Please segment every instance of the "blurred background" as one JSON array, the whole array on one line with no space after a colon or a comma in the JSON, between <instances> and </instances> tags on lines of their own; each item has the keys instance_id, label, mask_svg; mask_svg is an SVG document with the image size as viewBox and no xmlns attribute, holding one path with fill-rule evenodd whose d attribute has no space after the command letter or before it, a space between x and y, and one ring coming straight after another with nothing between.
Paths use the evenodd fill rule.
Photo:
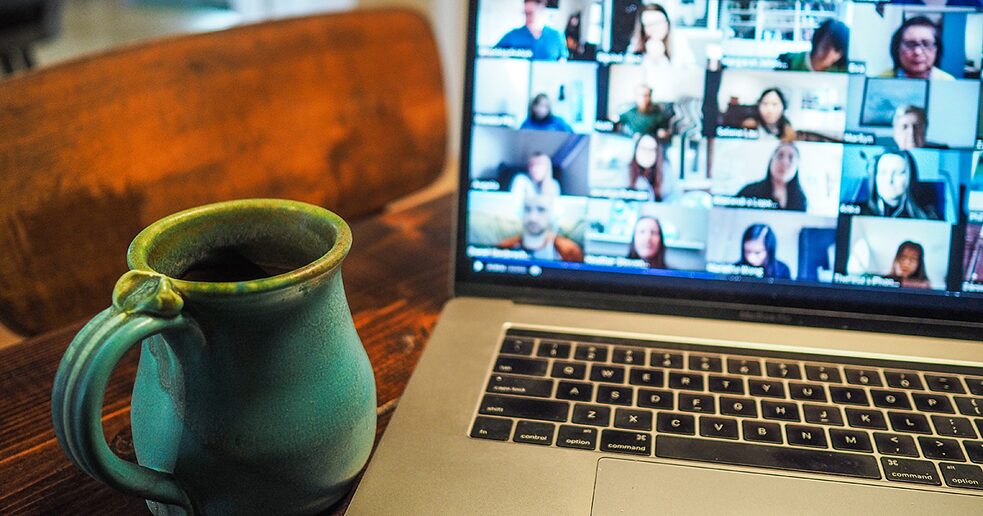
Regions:
<instances>
[{"instance_id":1,"label":"blurred background","mask_svg":"<svg viewBox=\"0 0 983 516\"><path fill-rule=\"evenodd\" d=\"M0 81L69 60L154 38L170 35L220 30L238 25L280 18L364 8L402 6L418 11L430 20L442 58L449 120L448 160L444 175L431 187L396 204L393 209L425 200L453 190L456 180L459 123L463 70L467 3L459 0L0 0ZM0 326L0 347L19 341L21 337Z\"/></svg>"}]
</instances>

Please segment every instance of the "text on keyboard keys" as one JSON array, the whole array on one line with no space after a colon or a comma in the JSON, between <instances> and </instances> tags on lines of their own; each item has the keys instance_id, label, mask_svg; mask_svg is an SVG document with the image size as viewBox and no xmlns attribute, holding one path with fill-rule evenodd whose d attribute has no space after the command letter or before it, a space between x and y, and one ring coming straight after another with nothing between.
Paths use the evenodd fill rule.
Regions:
<instances>
[{"instance_id":1,"label":"text on keyboard keys","mask_svg":"<svg viewBox=\"0 0 983 516\"><path fill-rule=\"evenodd\" d=\"M806 374L807 380L830 383L842 383L841 375L838 369L832 366L812 365L805 365Z\"/></svg>"},{"instance_id":2,"label":"text on keyboard keys","mask_svg":"<svg viewBox=\"0 0 983 516\"><path fill-rule=\"evenodd\" d=\"M620 387L605 385L599 385L597 391L596 402L601 403L617 405L632 405L633 395L633 389L629 387Z\"/></svg>"},{"instance_id":3,"label":"text on keyboard keys","mask_svg":"<svg viewBox=\"0 0 983 516\"><path fill-rule=\"evenodd\" d=\"M471 437L494 440L505 441L509 438L513 424L512 420L499 418L479 416L475 420L470 435Z\"/></svg>"},{"instance_id":4,"label":"text on keyboard keys","mask_svg":"<svg viewBox=\"0 0 983 516\"><path fill-rule=\"evenodd\" d=\"M848 368L844 368L844 372L848 383L856 385L869 386L874 386L879 387L883 385L881 381L879 373L876 371Z\"/></svg>"},{"instance_id":5,"label":"text on keyboard keys","mask_svg":"<svg viewBox=\"0 0 983 516\"><path fill-rule=\"evenodd\" d=\"M806 422L816 424L843 426L843 421L839 407L828 405L816 405L804 404L803 409Z\"/></svg>"},{"instance_id":6,"label":"text on keyboard keys","mask_svg":"<svg viewBox=\"0 0 983 516\"><path fill-rule=\"evenodd\" d=\"M769 377L797 380L802 378L800 367L797 363L789 362L782 362L766 361L766 372Z\"/></svg>"},{"instance_id":7,"label":"text on keyboard keys","mask_svg":"<svg viewBox=\"0 0 983 516\"><path fill-rule=\"evenodd\" d=\"M868 452L873 452L872 445L867 433L862 431L835 429L830 429L829 433L830 441L834 449L847 451Z\"/></svg>"},{"instance_id":8,"label":"text on keyboard keys","mask_svg":"<svg viewBox=\"0 0 983 516\"><path fill-rule=\"evenodd\" d=\"M603 362L607 361L608 353L608 348L605 346L590 345L582 344L576 347L575 356L576 360Z\"/></svg>"},{"instance_id":9,"label":"text on keyboard keys","mask_svg":"<svg viewBox=\"0 0 983 516\"><path fill-rule=\"evenodd\" d=\"M708 379L709 390L712 392L743 395L745 392L743 378L737 377L718 376L710 375Z\"/></svg>"},{"instance_id":10,"label":"text on keyboard keys","mask_svg":"<svg viewBox=\"0 0 983 516\"><path fill-rule=\"evenodd\" d=\"M884 374L888 387L917 390L923 390L923 386L921 381L917 374L913 372L902 372L886 371Z\"/></svg>"},{"instance_id":11,"label":"text on keyboard keys","mask_svg":"<svg viewBox=\"0 0 983 516\"><path fill-rule=\"evenodd\" d=\"M654 367L670 368L679 369L683 368L683 356L679 353L656 351L652 351L650 359L650 365Z\"/></svg>"},{"instance_id":12,"label":"text on keyboard keys","mask_svg":"<svg viewBox=\"0 0 983 516\"><path fill-rule=\"evenodd\" d=\"M508 356L502 356L497 359L494 369L495 373L500 373L515 374L537 376L545 376L547 370L548 364L547 360L530 359Z\"/></svg>"},{"instance_id":13,"label":"text on keyboard keys","mask_svg":"<svg viewBox=\"0 0 983 516\"><path fill-rule=\"evenodd\" d=\"M593 450L597 448L598 434L598 430L594 428L566 425L561 425L558 431L555 444L559 447L573 448L589 450Z\"/></svg>"},{"instance_id":14,"label":"text on keyboard keys","mask_svg":"<svg viewBox=\"0 0 983 516\"><path fill-rule=\"evenodd\" d=\"M753 396L777 398L785 398L785 389L783 384L779 381L752 379L748 379L748 386L749 394Z\"/></svg>"},{"instance_id":15,"label":"text on keyboard keys","mask_svg":"<svg viewBox=\"0 0 983 516\"><path fill-rule=\"evenodd\" d=\"M886 478L891 481L931 485L942 485L934 464L929 461L907 459L888 457L882 457L881 462L884 468Z\"/></svg>"},{"instance_id":16,"label":"text on keyboard keys","mask_svg":"<svg viewBox=\"0 0 983 516\"><path fill-rule=\"evenodd\" d=\"M565 402L531 398L511 397L489 394L484 396L479 413L486 415L492 415L562 422L566 421L569 408L569 404Z\"/></svg>"},{"instance_id":17,"label":"text on keyboard keys","mask_svg":"<svg viewBox=\"0 0 983 516\"><path fill-rule=\"evenodd\" d=\"M954 461L965 461L965 457L960 446L958 441L951 439L920 436L917 440L924 456L930 459Z\"/></svg>"},{"instance_id":18,"label":"text on keyboard keys","mask_svg":"<svg viewBox=\"0 0 983 516\"><path fill-rule=\"evenodd\" d=\"M966 392L961 383L959 378L952 376L925 374L925 380L929 390L940 392L945 392L949 393L962 394Z\"/></svg>"},{"instance_id":19,"label":"text on keyboard keys","mask_svg":"<svg viewBox=\"0 0 983 516\"><path fill-rule=\"evenodd\" d=\"M569 362L554 362L551 372L551 377L558 378L580 380L584 379L586 375L586 365L581 363Z\"/></svg>"},{"instance_id":20,"label":"text on keyboard keys","mask_svg":"<svg viewBox=\"0 0 983 516\"><path fill-rule=\"evenodd\" d=\"M904 435L875 432L874 435L876 445L879 453L886 455L917 457L919 456L914 440L911 436Z\"/></svg>"},{"instance_id":21,"label":"text on keyboard keys","mask_svg":"<svg viewBox=\"0 0 983 516\"><path fill-rule=\"evenodd\" d=\"M719 398L721 414L733 416L753 417L757 417L757 410L754 400L745 398L722 397Z\"/></svg>"},{"instance_id":22,"label":"text on keyboard keys","mask_svg":"<svg viewBox=\"0 0 983 516\"><path fill-rule=\"evenodd\" d=\"M886 419L881 411L863 409L849 408L845 409L849 426L856 428L888 430Z\"/></svg>"},{"instance_id":23,"label":"text on keyboard keys","mask_svg":"<svg viewBox=\"0 0 983 516\"><path fill-rule=\"evenodd\" d=\"M659 370L651 369L631 368L629 375L629 382L633 385L652 387L664 387L664 373Z\"/></svg>"},{"instance_id":24,"label":"text on keyboard keys","mask_svg":"<svg viewBox=\"0 0 983 516\"><path fill-rule=\"evenodd\" d=\"M671 391L648 389L638 389L637 400L638 406L648 408L663 410L673 410L674 406L674 396Z\"/></svg>"},{"instance_id":25,"label":"text on keyboard keys","mask_svg":"<svg viewBox=\"0 0 983 516\"><path fill-rule=\"evenodd\" d=\"M493 374L490 380L486 390L493 393L506 394L540 397L548 397L552 394L553 382L552 380L516 376Z\"/></svg>"},{"instance_id":26,"label":"text on keyboard keys","mask_svg":"<svg viewBox=\"0 0 983 516\"><path fill-rule=\"evenodd\" d=\"M714 397L710 395L706 395L678 393L678 409L682 411L691 412L709 413L711 414L715 412L715 406Z\"/></svg>"},{"instance_id":27,"label":"text on keyboard keys","mask_svg":"<svg viewBox=\"0 0 983 516\"><path fill-rule=\"evenodd\" d=\"M622 429L648 431L652 431L652 412L648 411L644 411L618 408L615 413L614 422L614 426Z\"/></svg>"},{"instance_id":28,"label":"text on keyboard keys","mask_svg":"<svg viewBox=\"0 0 983 516\"><path fill-rule=\"evenodd\" d=\"M914 413L888 412L888 416L891 423L892 429L898 432L929 434L932 432L927 419L922 415Z\"/></svg>"},{"instance_id":29,"label":"text on keyboard keys","mask_svg":"<svg viewBox=\"0 0 983 516\"><path fill-rule=\"evenodd\" d=\"M874 406L882 408L905 410L910 410L911 406L906 393L902 391L890 391L875 389L871 389L870 392Z\"/></svg>"},{"instance_id":30,"label":"text on keyboard keys","mask_svg":"<svg viewBox=\"0 0 983 516\"><path fill-rule=\"evenodd\" d=\"M634 348L625 348L615 347L612 353L612 362L630 365L645 365L645 361L646 353L644 349Z\"/></svg>"},{"instance_id":31,"label":"text on keyboard keys","mask_svg":"<svg viewBox=\"0 0 983 516\"><path fill-rule=\"evenodd\" d=\"M834 403L856 405L861 405L865 406L869 404L866 393L863 389L859 388L845 387L829 386L829 392L831 399Z\"/></svg>"},{"instance_id":32,"label":"text on keyboard keys","mask_svg":"<svg viewBox=\"0 0 983 516\"><path fill-rule=\"evenodd\" d=\"M787 440L790 445L801 446L827 448L827 443L824 430L820 427L814 427L810 426L790 424L786 426L786 434Z\"/></svg>"},{"instance_id":33,"label":"text on keyboard keys","mask_svg":"<svg viewBox=\"0 0 983 516\"><path fill-rule=\"evenodd\" d=\"M739 434L738 421L734 419L722 418L706 416L700 416L700 435L706 437L733 439L739 439Z\"/></svg>"},{"instance_id":34,"label":"text on keyboard keys","mask_svg":"<svg viewBox=\"0 0 983 516\"><path fill-rule=\"evenodd\" d=\"M938 434L949 437L976 438L977 434L968 418L945 416L931 415L932 422Z\"/></svg>"},{"instance_id":35,"label":"text on keyboard keys","mask_svg":"<svg viewBox=\"0 0 983 516\"><path fill-rule=\"evenodd\" d=\"M602 431L600 451L650 456L652 452L652 439L650 434L646 433L634 432L606 429Z\"/></svg>"},{"instance_id":36,"label":"text on keyboard keys","mask_svg":"<svg viewBox=\"0 0 983 516\"><path fill-rule=\"evenodd\" d=\"M537 356L559 359L568 359L570 356L572 344L568 342L554 341L541 341L537 351Z\"/></svg>"},{"instance_id":37,"label":"text on keyboard keys","mask_svg":"<svg viewBox=\"0 0 983 516\"><path fill-rule=\"evenodd\" d=\"M690 373L670 372L668 376L669 388L685 390L702 391L704 390L704 376L698 373Z\"/></svg>"},{"instance_id":38,"label":"text on keyboard keys","mask_svg":"<svg viewBox=\"0 0 983 516\"><path fill-rule=\"evenodd\" d=\"M916 409L923 412L950 413L954 413L952 405L947 396L939 394L913 393L912 396Z\"/></svg>"},{"instance_id":39,"label":"text on keyboard keys","mask_svg":"<svg viewBox=\"0 0 983 516\"><path fill-rule=\"evenodd\" d=\"M691 355L689 358L689 368L692 370L707 372L722 372L722 362L721 358L708 356L696 355Z\"/></svg>"},{"instance_id":40,"label":"text on keyboard keys","mask_svg":"<svg viewBox=\"0 0 983 516\"><path fill-rule=\"evenodd\" d=\"M983 441L963 441L963 444L966 450L969 460L975 463L983 464Z\"/></svg>"},{"instance_id":41,"label":"text on keyboard keys","mask_svg":"<svg viewBox=\"0 0 983 516\"><path fill-rule=\"evenodd\" d=\"M732 374L737 374L753 376L761 376L761 362L755 359L742 359L730 358L727 360L728 366L728 372Z\"/></svg>"},{"instance_id":42,"label":"text on keyboard keys","mask_svg":"<svg viewBox=\"0 0 983 516\"><path fill-rule=\"evenodd\" d=\"M579 401L591 401L593 397L593 384L582 382L560 381L557 386L556 397L560 399Z\"/></svg>"},{"instance_id":43,"label":"text on keyboard keys","mask_svg":"<svg viewBox=\"0 0 983 516\"><path fill-rule=\"evenodd\" d=\"M665 412L659 412L657 415L657 431L661 433L667 433L691 435L695 434L695 418L689 415Z\"/></svg>"},{"instance_id":44,"label":"text on keyboard keys","mask_svg":"<svg viewBox=\"0 0 983 516\"><path fill-rule=\"evenodd\" d=\"M955 397L955 401L960 413L968 416L983 417L983 398L979 398L959 397Z\"/></svg>"},{"instance_id":45,"label":"text on keyboard keys","mask_svg":"<svg viewBox=\"0 0 983 516\"><path fill-rule=\"evenodd\" d=\"M555 429L555 425L548 423L525 421L519 421L516 425L516 429L513 438L514 442L542 445L549 446L552 442Z\"/></svg>"},{"instance_id":46,"label":"text on keyboard keys","mask_svg":"<svg viewBox=\"0 0 983 516\"><path fill-rule=\"evenodd\" d=\"M940 469L947 486L968 489L983 490L983 468L973 465L941 463Z\"/></svg>"},{"instance_id":47,"label":"text on keyboard keys","mask_svg":"<svg viewBox=\"0 0 983 516\"><path fill-rule=\"evenodd\" d=\"M501 347L500 352L504 354L527 355L531 355L533 347L533 340L530 338L506 337Z\"/></svg>"},{"instance_id":48,"label":"text on keyboard keys","mask_svg":"<svg viewBox=\"0 0 983 516\"><path fill-rule=\"evenodd\" d=\"M806 384L789 382L789 390L791 398L797 400L826 402L827 400L825 389L821 384Z\"/></svg>"},{"instance_id":49,"label":"text on keyboard keys","mask_svg":"<svg viewBox=\"0 0 983 516\"><path fill-rule=\"evenodd\" d=\"M788 421L800 421L798 405L794 403L782 402L761 401L761 410L762 416L766 419L770 419Z\"/></svg>"},{"instance_id":50,"label":"text on keyboard keys","mask_svg":"<svg viewBox=\"0 0 983 516\"><path fill-rule=\"evenodd\" d=\"M572 422L577 424L581 424L599 426L606 426L609 424L611 415L611 408L603 406L594 405L576 404L573 409Z\"/></svg>"},{"instance_id":51,"label":"text on keyboard keys","mask_svg":"<svg viewBox=\"0 0 983 516\"><path fill-rule=\"evenodd\" d=\"M770 443L781 444L783 440L781 432L781 428L779 424L745 420L743 423L743 431L744 439L748 441L765 442Z\"/></svg>"},{"instance_id":52,"label":"text on keyboard keys","mask_svg":"<svg viewBox=\"0 0 983 516\"><path fill-rule=\"evenodd\" d=\"M624 383L625 379L625 368L620 366L609 366L596 364L591 367L590 379L596 382L619 383Z\"/></svg>"}]
</instances>

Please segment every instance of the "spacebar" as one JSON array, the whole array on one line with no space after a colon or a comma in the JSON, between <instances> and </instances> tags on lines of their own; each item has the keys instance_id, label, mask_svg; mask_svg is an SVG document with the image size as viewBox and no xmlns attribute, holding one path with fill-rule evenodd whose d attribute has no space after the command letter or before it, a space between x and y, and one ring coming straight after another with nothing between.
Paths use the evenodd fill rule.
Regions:
<instances>
[{"instance_id":1,"label":"spacebar","mask_svg":"<svg viewBox=\"0 0 983 516\"><path fill-rule=\"evenodd\" d=\"M871 456L824 451L709 440L702 440L664 435L656 436L655 455L664 458L703 461L724 464L770 468L864 478L880 479L881 475L875 459Z\"/></svg>"}]
</instances>

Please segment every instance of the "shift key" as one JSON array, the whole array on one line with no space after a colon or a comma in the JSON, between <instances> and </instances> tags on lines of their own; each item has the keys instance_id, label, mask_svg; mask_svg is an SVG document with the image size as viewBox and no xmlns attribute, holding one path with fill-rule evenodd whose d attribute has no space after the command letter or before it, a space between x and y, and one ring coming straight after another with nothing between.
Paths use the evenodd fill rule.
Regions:
<instances>
[{"instance_id":1,"label":"shift key","mask_svg":"<svg viewBox=\"0 0 983 516\"><path fill-rule=\"evenodd\" d=\"M483 399L479 410L481 414L561 422L566 422L570 403L558 401L544 400L532 398L524 398L487 394Z\"/></svg>"}]
</instances>

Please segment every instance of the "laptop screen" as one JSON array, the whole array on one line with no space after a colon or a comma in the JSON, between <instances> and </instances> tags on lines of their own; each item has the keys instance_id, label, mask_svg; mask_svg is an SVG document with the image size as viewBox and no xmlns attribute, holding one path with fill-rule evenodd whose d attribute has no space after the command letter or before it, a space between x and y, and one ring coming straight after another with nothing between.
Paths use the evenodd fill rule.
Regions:
<instances>
[{"instance_id":1,"label":"laptop screen","mask_svg":"<svg viewBox=\"0 0 983 516\"><path fill-rule=\"evenodd\" d=\"M983 8L978 0L841 1L669 0L477 0L471 6L456 280L477 285L559 288L583 296L598 292L977 321L983 307L983 110L980 103L983 60Z\"/></svg>"}]
</instances>

